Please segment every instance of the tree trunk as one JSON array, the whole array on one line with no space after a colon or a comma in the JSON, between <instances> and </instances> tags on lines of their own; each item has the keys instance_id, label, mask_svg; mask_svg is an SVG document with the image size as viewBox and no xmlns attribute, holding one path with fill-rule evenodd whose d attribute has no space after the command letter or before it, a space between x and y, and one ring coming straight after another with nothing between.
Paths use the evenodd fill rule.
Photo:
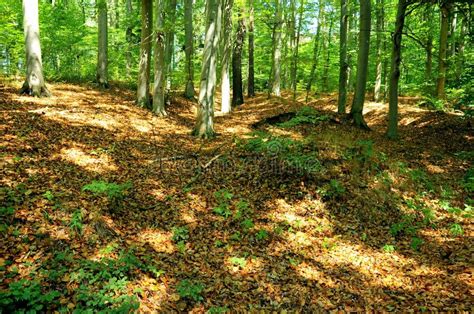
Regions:
<instances>
[{"instance_id":1,"label":"tree trunk","mask_svg":"<svg viewBox=\"0 0 474 314\"><path fill-rule=\"evenodd\" d=\"M194 87L193 80L194 76L193 61L193 13L192 9L193 5L193 0L184 0L185 38L185 53L186 63L185 61L187 80L186 79L185 96L186 98L191 99L194 97Z\"/></svg>"},{"instance_id":2,"label":"tree trunk","mask_svg":"<svg viewBox=\"0 0 474 314\"><path fill-rule=\"evenodd\" d=\"M131 77L132 59L132 53L133 41L132 43L133 34L131 21L127 20L126 37L127 44L126 53L126 73L127 79ZM127 16L132 16L133 12L132 4L132 0L126 0L126 10Z\"/></svg>"},{"instance_id":3,"label":"tree trunk","mask_svg":"<svg viewBox=\"0 0 474 314\"><path fill-rule=\"evenodd\" d=\"M38 0L23 0L23 17L25 41L26 61L26 79L20 91L21 94L26 94L40 97L41 96L50 96L50 93L45 84L42 67L42 62L40 41L39 24Z\"/></svg>"},{"instance_id":4,"label":"tree trunk","mask_svg":"<svg viewBox=\"0 0 474 314\"><path fill-rule=\"evenodd\" d=\"M164 3L168 5L166 9L165 24L165 67L166 71L165 73L166 85L166 89L169 90L171 89L172 81L172 76L174 68L173 65L174 40L174 29L177 1L178 0L169 0Z\"/></svg>"},{"instance_id":5,"label":"tree trunk","mask_svg":"<svg viewBox=\"0 0 474 314\"><path fill-rule=\"evenodd\" d=\"M376 3L376 63L376 76L374 90L374 98L375 102L380 102L381 98L382 71L382 48L383 28L384 6L384 0L377 0Z\"/></svg>"},{"instance_id":6,"label":"tree trunk","mask_svg":"<svg viewBox=\"0 0 474 314\"><path fill-rule=\"evenodd\" d=\"M223 12L223 21L224 25L222 34L223 36L223 51L221 69L221 112L226 114L231 112L230 91L230 61L232 49L232 12L233 0L225 0L222 8Z\"/></svg>"},{"instance_id":7,"label":"tree trunk","mask_svg":"<svg viewBox=\"0 0 474 314\"><path fill-rule=\"evenodd\" d=\"M156 18L154 29L155 36L154 37L154 72L153 95L153 99L152 112L159 116L166 116L167 114L165 108L165 46L164 23L164 14L165 0L155 0L155 20Z\"/></svg>"},{"instance_id":8,"label":"tree trunk","mask_svg":"<svg viewBox=\"0 0 474 314\"><path fill-rule=\"evenodd\" d=\"M371 0L360 0L360 12L359 35L358 58L357 62L356 87L350 115L353 120L355 125L364 129L369 129L363 117L363 109L365 97L367 78L368 61L370 41L371 13Z\"/></svg>"},{"instance_id":9,"label":"tree trunk","mask_svg":"<svg viewBox=\"0 0 474 314\"><path fill-rule=\"evenodd\" d=\"M105 88L108 88L108 43L107 45L108 37L107 9L107 3L105 0L101 0L97 2L98 10L98 52L97 75L97 81L99 85Z\"/></svg>"},{"instance_id":10,"label":"tree trunk","mask_svg":"<svg viewBox=\"0 0 474 314\"><path fill-rule=\"evenodd\" d=\"M389 92L389 121L387 135L390 139L394 139L398 137L398 133L397 129L398 125L398 87L400 74L401 52L401 43L407 5L407 0L399 0L395 25L395 30L393 34L392 62L391 69L391 74Z\"/></svg>"},{"instance_id":11,"label":"tree trunk","mask_svg":"<svg viewBox=\"0 0 474 314\"><path fill-rule=\"evenodd\" d=\"M150 77L151 55L152 31L151 33L152 25L152 0L141 0L141 28L142 26L141 35L140 54L139 61L139 71L137 89L137 102L142 107L149 107L149 93Z\"/></svg>"},{"instance_id":12,"label":"tree trunk","mask_svg":"<svg viewBox=\"0 0 474 314\"><path fill-rule=\"evenodd\" d=\"M217 10L219 6L215 0L206 0L206 28L201 75L200 88L196 124L192 134L204 139L213 137L215 134L213 122L214 114L214 94L216 83L216 57L219 38L221 18L221 10Z\"/></svg>"},{"instance_id":13,"label":"tree trunk","mask_svg":"<svg viewBox=\"0 0 474 314\"><path fill-rule=\"evenodd\" d=\"M275 28L273 42L274 43L273 60L272 83L271 81L272 89L272 94L279 97L281 94L280 90L281 82L281 51L282 19L282 15L280 3L280 0L275 0Z\"/></svg>"},{"instance_id":14,"label":"tree trunk","mask_svg":"<svg viewBox=\"0 0 474 314\"><path fill-rule=\"evenodd\" d=\"M329 90L329 78L330 58L330 51L331 41L333 26L333 21L332 16L329 16L330 21L329 24L329 28L328 35L326 43L327 43L326 48L326 57L324 69L323 80L323 90L326 92L330 91Z\"/></svg>"},{"instance_id":15,"label":"tree trunk","mask_svg":"<svg viewBox=\"0 0 474 314\"><path fill-rule=\"evenodd\" d=\"M292 64L291 79L293 91L293 101L296 101L297 95L297 76L298 68L299 48L299 44L301 32L304 7L304 0L300 0L300 7L298 11L299 11L298 26L296 31L296 35L294 45L294 51L292 60L293 62Z\"/></svg>"},{"instance_id":16,"label":"tree trunk","mask_svg":"<svg viewBox=\"0 0 474 314\"><path fill-rule=\"evenodd\" d=\"M248 26L249 30L248 44L249 42L248 53L249 53L248 60L248 97L255 97L254 68L254 9L253 0L249 0L249 22Z\"/></svg>"},{"instance_id":17,"label":"tree trunk","mask_svg":"<svg viewBox=\"0 0 474 314\"><path fill-rule=\"evenodd\" d=\"M237 31L233 49L232 62L232 81L233 83L232 88L233 92L232 99L232 107L238 106L244 103L243 93L242 78L242 55L245 33L245 29L244 20L241 12L239 11Z\"/></svg>"},{"instance_id":18,"label":"tree trunk","mask_svg":"<svg viewBox=\"0 0 474 314\"><path fill-rule=\"evenodd\" d=\"M436 94L439 99L445 99L445 86L446 82L447 62L446 58L447 56L447 47L448 29L449 25L448 20L449 18L450 6L447 2L441 5L441 25L439 45L438 68L438 77L436 90Z\"/></svg>"},{"instance_id":19,"label":"tree trunk","mask_svg":"<svg viewBox=\"0 0 474 314\"><path fill-rule=\"evenodd\" d=\"M468 21L466 16L462 20L458 46L458 50L456 58L456 67L455 71L456 79L459 80L461 79L462 72L464 64L465 41L465 37L467 32Z\"/></svg>"},{"instance_id":20,"label":"tree trunk","mask_svg":"<svg viewBox=\"0 0 474 314\"><path fill-rule=\"evenodd\" d=\"M315 36L314 36L312 65L311 68L310 73L306 87L306 102L308 101L309 93L311 92L312 84L314 80L318 64L319 58L319 53L320 37L321 27L324 15L324 1L320 1L319 6L318 19L318 23ZM345 1L347 0L342 0Z\"/></svg>"},{"instance_id":21,"label":"tree trunk","mask_svg":"<svg viewBox=\"0 0 474 314\"><path fill-rule=\"evenodd\" d=\"M338 109L338 113L342 114L346 112L347 91L348 69L349 67L347 57L347 41L348 21L347 4L347 0L341 0L341 5L340 28L340 50L339 61L340 65L339 80L339 86Z\"/></svg>"}]
</instances>

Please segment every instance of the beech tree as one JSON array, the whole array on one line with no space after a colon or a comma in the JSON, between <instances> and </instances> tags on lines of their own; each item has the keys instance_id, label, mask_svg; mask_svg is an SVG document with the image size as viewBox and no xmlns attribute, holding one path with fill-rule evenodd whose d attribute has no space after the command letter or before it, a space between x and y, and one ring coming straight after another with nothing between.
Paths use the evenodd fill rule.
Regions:
<instances>
[{"instance_id":1,"label":"beech tree","mask_svg":"<svg viewBox=\"0 0 474 314\"><path fill-rule=\"evenodd\" d=\"M42 62L39 27L39 23L38 0L23 0L23 18L25 42L26 60L26 79L19 93L37 96L50 96L50 93L45 84L43 73Z\"/></svg>"},{"instance_id":2,"label":"beech tree","mask_svg":"<svg viewBox=\"0 0 474 314\"><path fill-rule=\"evenodd\" d=\"M378 103L381 99L382 72L382 42L383 34L384 26L383 28L384 14L384 0L376 0L376 75L374 89L374 100Z\"/></svg>"},{"instance_id":3,"label":"beech tree","mask_svg":"<svg viewBox=\"0 0 474 314\"><path fill-rule=\"evenodd\" d=\"M232 97L232 106L238 106L244 103L243 93L242 72L242 56L245 34L246 32L243 15L241 11L239 11L237 26L232 56L232 88L233 92Z\"/></svg>"},{"instance_id":4,"label":"beech tree","mask_svg":"<svg viewBox=\"0 0 474 314\"><path fill-rule=\"evenodd\" d=\"M273 33L273 44L272 73L270 83L271 89L271 93L276 96L280 96L281 94L280 90L281 86L281 56L282 34L282 11L280 3L280 0L275 0L274 4L275 8L275 17Z\"/></svg>"},{"instance_id":5,"label":"beech tree","mask_svg":"<svg viewBox=\"0 0 474 314\"><path fill-rule=\"evenodd\" d=\"M354 97L351 109L350 116L356 126L366 129L368 128L363 116L363 109L366 90L368 63L370 39L371 15L371 0L360 0L360 12L359 35L358 56L357 63L356 86Z\"/></svg>"},{"instance_id":6,"label":"beech tree","mask_svg":"<svg viewBox=\"0 0 474 314\"><path fill-rule=\"evenodd\" d=\"M139 69L137 88L137 103L143 107L148 107L150 101L149 100L150 71L151 63L152 24L152 0L141 0L141 38L140 46Z\"/></svg>"},{"instance_id":7,"label":"beech tree","mask_svg":"<svg viewBox=\"0 0 474 314\"><path fill-rule=\"evenodd\" d=\"M249 0L249 12L248 35L248 97L252 97L255 96L255 86L254 63L254 7L253 0Z\"/></svg>"},{"instance_id":8,"label":"beech tree","mask_svg":"<svg viewBox=\"0 0 474 314\"><path fill-rule=\"evenodd\" d=\"M193 0L184 0L184 12L185 34L185 62L186 76L185 97L191 100L194 96L194 85L193 81L194 77L193 56Z\"/></svg>"},{"instance_id":9,"label":"beech tree","mask_svg":"<svg viewBox=\"0 0 474 314\"><path fill-rule=\"evenodd\" d=\"M153 94L153 99L152 112L159 116L166 116L167 114L165 108L165 45L164 22L164 4L165 0L155 0L155 23L154 32L155 36L154 38L155 42L154 47L154 71Z\"/></svg>"},{"instance_id":10,"label":"beech tree","mask_svg":"<svg viewBox=\"0 0 474 314\"><path fill-rule=\"evenodd\" d=\"M99 85L105 88L109 87L108 80L108 33L107 4L106 0L100 0L97 2L98 16L98 51L97 74L97 81Z\"/></svg>"},{"instance_id":11,"label":"beech tree","mask_svg":"<svg viewBox=\"0 0 474 314\"><path fill-rule=\"evenodd\" d=\"M308 101L309 94L311 91L313 82L315 78L316 72L318 66L320 47L320 41L321 28L324 16L324 1L320 0L318 13L316 33L315 33L313 41L313 46L312 63L310 73L306 87L306 101ZM347 1L343 0L341 1Z\"/></svg>"},{"instance_id":12,"label":"beech tree","mask_svg":"<svg viewBox=\"0 0 474 314\"><path fill-rule=\"evenodd\" d=\"M449 20L449 16L451 8L451 4L447 1L442 1L440 4L441 19L440 36L439 43L438 66L438 76L436 90L436 94L439 99L443 99L446 97L445 90L446 81L447 63L447 52Z\"/></svg>"},{"instance_id":13,"label":"beech tree","mask_svg":"<svg viewBox=\"0 0 474 314\"><path fill-rule=\"evenodd\" d=\"M222 10L223 10L222 14L223 26L222 31L223 45L223 49L221 63L221 113L227 114L227 113L231 112L230 85L230 63L232 48L232 14L233 0L223 0Z\"/></svg>"},{"instance_id":14,"label":"beech tree","mask_svg":"<svg viewBox=\"0 0 474 314\"><path fill-rule=\"evenodd\" d=\"M339 85L338 108L338 113L345 113L346 109L347 94L348 72L349 65L347 58L347 41L348 21L347 0L341 0L340 26L340 39L339 62L340 63L339 70Z\"/></svg>"},{"instance_id":15,"label":"beech tree","mask_svg":"<svg viewBox=\"0 0 474 314\"><path fill-rule=\"evenodd\" d=\"M200 89L198 103L196 122L193 132L194 135L205 139L213 137L215 135L213 118L214 120L214 95L216 84L216 58L217 50L220 34L221 12L219 9L218 0L206 0L206 26L204 46L203 57L201 72Z\"/></svg>"}]
</instances>

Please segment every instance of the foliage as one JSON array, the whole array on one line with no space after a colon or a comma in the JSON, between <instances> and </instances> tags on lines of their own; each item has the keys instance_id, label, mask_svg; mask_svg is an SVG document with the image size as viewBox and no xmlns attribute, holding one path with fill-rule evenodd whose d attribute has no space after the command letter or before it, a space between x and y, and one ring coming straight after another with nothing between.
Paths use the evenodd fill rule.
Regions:
<instances>
[{"instance_id":1,"label":"foliage","mask_svg":"<svg viewBox=\"0 0 474 314\"><path fill-rule=\"evenodd\" d=\"M177 285L176 289L178 293L181 298L190 299L196 302L198 302L204 300L202 293L204 290L204 286L201 282L196 282L186 279L181 281Z\"/></svg>"},{"instance_id":2,"label":"foliage","mask_svg":"<svg viewBox=\"0 0 474 314\"><path fill-rule=\"evenodd\" d=\"M82 234L83 226L83 215L81 210L79 209L72 214L71 222L70 220L70 226L71 230L77 234L81 235Z\"/></svg>"},{"instance_id":3,"label":"foliage","mask_svg":"<svg viewBox=\"0 0 474 314\"><path fill-rule=\"evenodd\" d=\"M179 242L188 240L189 236L189 230L187 227L183 226L184 227L177 227L173 228L172 232L173 232L172 240L177 243Z\"/></svg>"},{"instance_id":4,"label":"foliage","mask_svg":"<svg viewBox=\"0 0 474 314\"><path fill-rule=\"evenodd\" d=\"M132 184L129 182L123 184L109 183L105 181L92 181L92 183L86 185L81 189L84 191L89 191L97 195L102 195L100 194L106 195L110 199L124 199L124 193L132 187Z\"/></svg>"},{"instance_id":5,"label":"foliage","mask_svg":"<svg viewBox=\"0 0 474 314\"><path fill-rule=\"evenodd\" d=\"M12 312L19 313L24 312L31 313L35 313L44 311L53 304L57 303L57 298L62 294L57 291L51 291L45 292L42 288L41 282L34 280L21 279L21 280L10 283L7 291L0 291L0 308L7 312L14 313Z\"/></svg>"},{"instance_id":6,"label":"foliage","mask_svg":"<svg viewBox=\"0 0 474 314\"><path fill-rule=\"evenodd\" d=\"M230 200L232 199L233 195L233 194L228 191L224 189L223 189L214 193L214 197L215 197L218 203L218 207L214 207L213 211L214 213L223 217L226 218L231 217L232 213L230 209Z\"/></svg>"},{"instance_id":7,"label":"foliage","mask_svg":"<svg viewBox=\"0 0 474 314\"><path fill-rule=\"evenodd\" d=\"M324 199L333 199L341 197L346 191L346 189L340 181L335 179L331 179L329 183L325 185L317 191L323 196Z\"/></svg>"},{"instance_id":8,"label":"foliage","mask_svg":"<svg viewBox=\"0 0 474 314\"><path fill-rule=\"evenodd\" d=\"M326 121L330 118L326 115L321 115L317 110L312 107L304 106L296 112L296 116L287 121L280 123L279 126L285 128L291 128L303 124L316 124L322 121Z\"/></svg>"}]
</instances>

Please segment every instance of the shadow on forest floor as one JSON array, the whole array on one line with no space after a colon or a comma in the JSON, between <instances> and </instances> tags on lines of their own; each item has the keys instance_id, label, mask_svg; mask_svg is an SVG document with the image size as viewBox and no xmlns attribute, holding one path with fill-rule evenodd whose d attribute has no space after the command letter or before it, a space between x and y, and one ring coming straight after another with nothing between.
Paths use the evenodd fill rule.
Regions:
<instances>
[{"instance_id":1,"label":"shadow on forest floor","mask_svg":"<svg viewBox=\"0 0 474 314\"><path fill-rule=\"evenodd\" d=\"M471 309L473 236L468 190L463 187L463 178L472 161L473 133L471 122L457 115L425 111L409 105L401 105L400 141L392 142L384 138L386 105L369 103L366 118L373 132L359 131L344 123L332 112L336 100L330 94L308 103L333 119L288 128L258 122L282 113L296 111L303 105L259 94L228 116L217 115L215 123L218 136L211 141L198 141L189 134L195 118L193 104L176 95L172 99L168 118L161 119L135 106L131 91L115 88L106 91L74 85L58 84L51 86L53 98L37 99L16 95L12 86L0 86L2 169L2 224L0 270L3 299L0 308L27 307L42 304L52 309L117 309L124 312L138 304L142 312L158 311L281 310L426 310ZM319 171L308 171L280 158L288 142L282 139L291 139L289 151L317 162ZM264 145L269 142L278 144L276 153L248 150L249 143ZM83 186L99 180L114 191L89 193ZM30 290L30 299L14 299L14 289ZM44 298L49 291L52 301Z\"/></svg>"}]
</instances>

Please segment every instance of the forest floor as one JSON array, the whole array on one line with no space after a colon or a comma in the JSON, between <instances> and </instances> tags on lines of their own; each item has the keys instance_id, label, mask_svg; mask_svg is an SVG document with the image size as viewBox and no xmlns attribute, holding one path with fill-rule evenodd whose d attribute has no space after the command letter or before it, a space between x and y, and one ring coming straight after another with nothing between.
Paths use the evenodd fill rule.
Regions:
<instances>
[{"instance_id":1,"label":"forest floor","mask_svg":"<svg viewBox=\"0 0 474 314\"><path fill-rule=\"evenodd\" d=\"M474 286L472 270L474 253L473 202L473 121L456 114L419 109L414 98L401 98L400 141L385 140L387 105L367 102L365 115L372 132L357 130L333 112L337 96L329 95L311 99L308 105L319 110L317 118L301 103L258 95L227 116L215 115L216 138L205 142L190 135L194 122L194 105L180 96L172 97L168 118L159 118L133 104L134 92L120 88L101 90L88 85L50 84L51 98L34 98L17 95L19 84L0 84L1 173L0 208L0 312L29 309L69 312L87 309L123 312L139 308L139 312L200 312L220 313L230 310L288 310L292 311L357 310L397 311L452 310L472 311ZM310 116L283 114L296 111L309 112Z\"/></svg>"}]
</instances>

